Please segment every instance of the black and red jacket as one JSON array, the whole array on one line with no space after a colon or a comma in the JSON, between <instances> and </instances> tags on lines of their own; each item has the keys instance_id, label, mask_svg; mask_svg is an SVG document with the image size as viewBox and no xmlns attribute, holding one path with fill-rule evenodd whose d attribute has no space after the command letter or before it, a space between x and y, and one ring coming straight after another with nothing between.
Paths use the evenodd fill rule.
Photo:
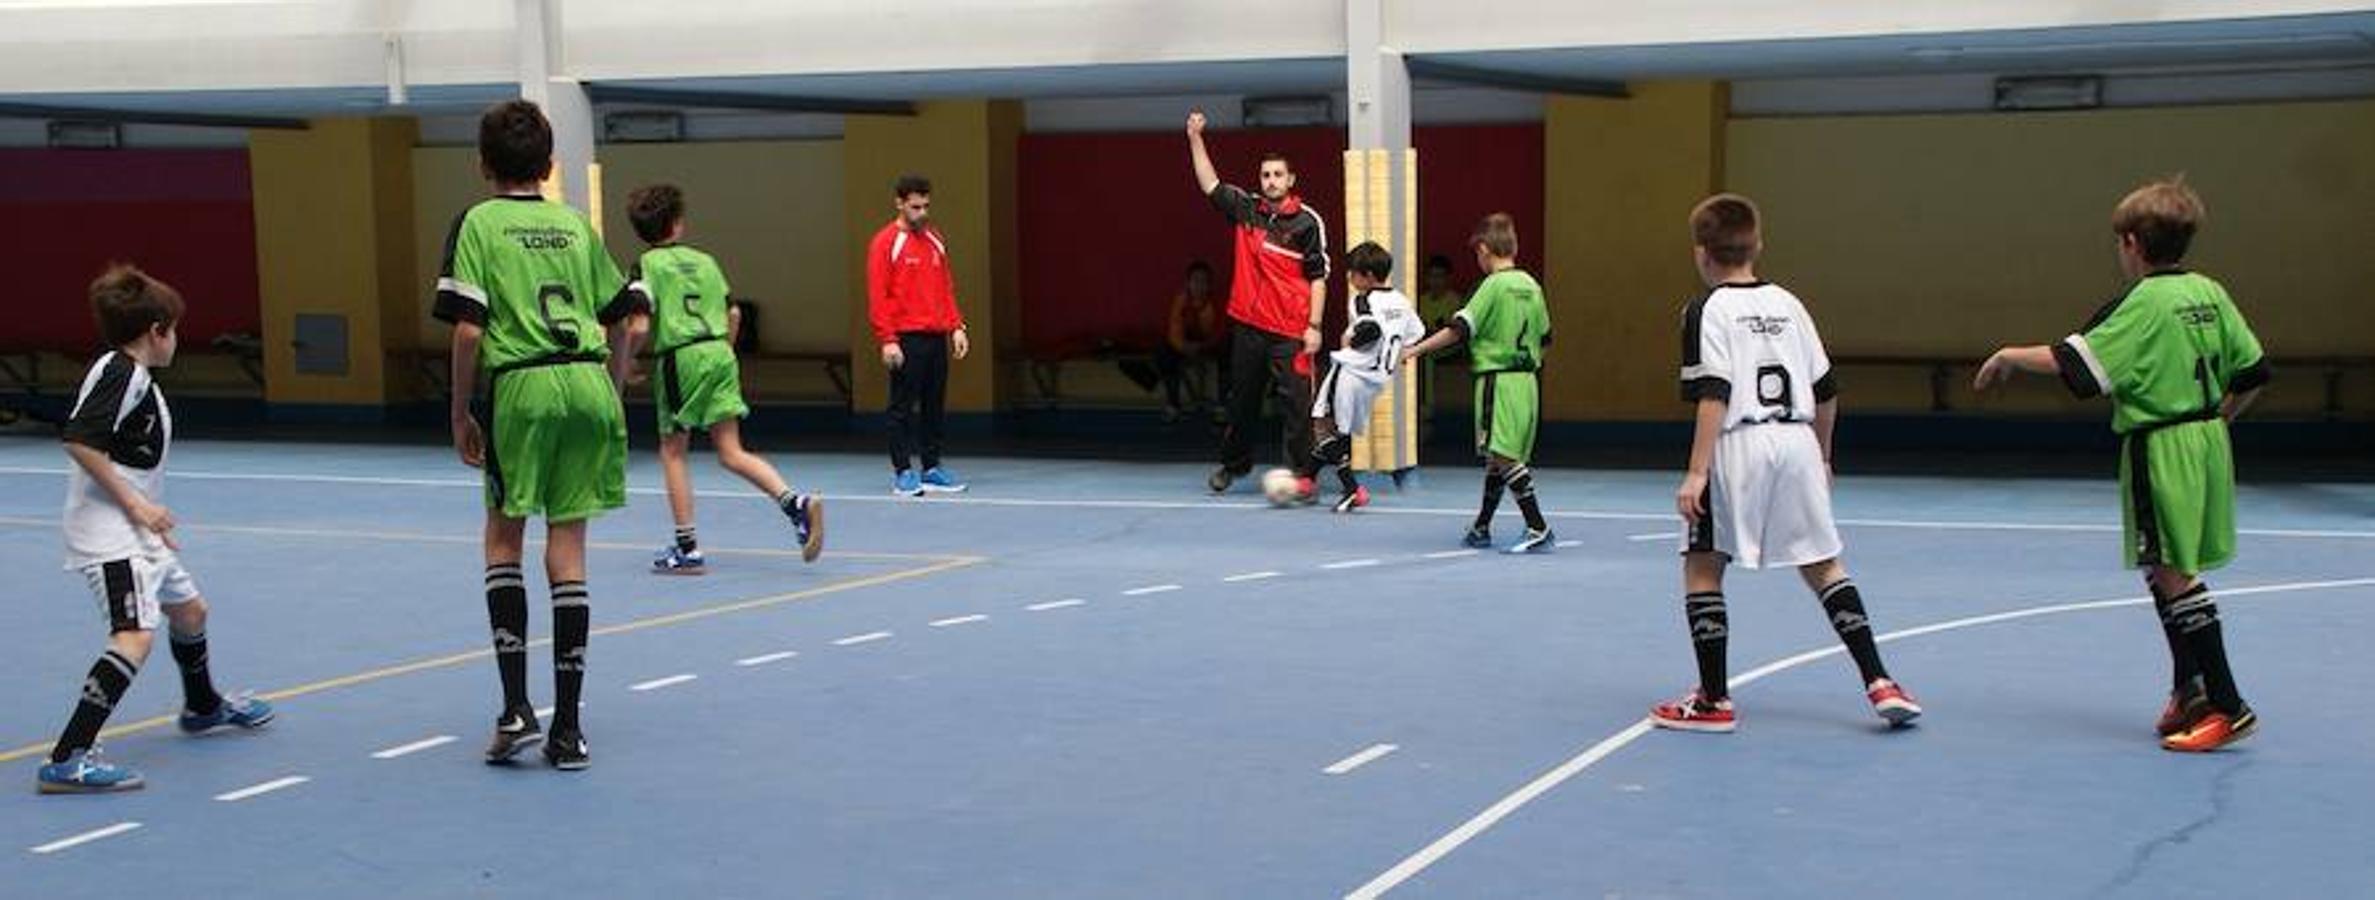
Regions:
<instances>
[{"instance_id":1,"label":"black and red jacket","mask_svg":"<svg viewBox=\"0 0 2375 900\"><path fill-rule=\"evenodd\" d=\"M878 343L894 343L900 333L949 333L964 327L958 308L945 244L937 230L927 227L919 233L904 228L896 219L873 236L867 252L869 320Z\"/></svg>"},{"instance_id":2,"label":"black and red jacket","mask_svg":"<svg viewBox=\"0 0 2375 900\"><path fill-rule=\"evenodd\" d=\"M1311 282L1325 280L1330 272L1324 220L1294 194L1274 202L1222 182L1209 195L1211 202L1235 227L1232 283L1226 314L1237 322L1280 336L1299 339L1311 324Z\"/></svg>"}]
</instances>

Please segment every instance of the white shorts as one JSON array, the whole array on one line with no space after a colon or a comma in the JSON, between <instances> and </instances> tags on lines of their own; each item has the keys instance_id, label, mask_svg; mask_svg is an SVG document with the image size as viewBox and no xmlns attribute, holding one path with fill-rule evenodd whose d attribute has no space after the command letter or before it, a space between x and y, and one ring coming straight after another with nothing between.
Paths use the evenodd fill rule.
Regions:
<instances>
[{"instance_id":1,"label":"white shorts","mask_svg":"<svg viewBox=\"0 0 2375 900\"><path fill-rule=\"evenodd\" d=\"M1707 514L1685 532L1683 552L1718 552L1744 568L1795 567L1837 558L1843 550L1831 509L1829 474L1813 429L1801 422L1738 426L1719 437L1704 505Z\"/></svg>"},{"instance_id":2,"label":"white shorts","mask_svg":"<svg viewBox=\"0 0 2375 900\"><path fill-rule=\"evenodd\" d=\"M199 589L176 555L169 552L143 555L86 566L80 569L107 619L111 633L131 631L154 631L163 624L162 608L186 603L199 597Z\"/></svg>"},{"instance_id":3,"label":"white shorts","mask_svg":"<svg viewBox=\"0 0 2375 900\"><path fill-rule=\"evenodd\" d=\"M1315 419L1333 419L1338 433L1350 436L1359 435L1365 430L1372 416L1375 403L1386 387L1386 382L1368 380L1361 376L1343 374L1340 364L1331 368L1316 392L1311 417Z\"/></svg>"}]
</instances>

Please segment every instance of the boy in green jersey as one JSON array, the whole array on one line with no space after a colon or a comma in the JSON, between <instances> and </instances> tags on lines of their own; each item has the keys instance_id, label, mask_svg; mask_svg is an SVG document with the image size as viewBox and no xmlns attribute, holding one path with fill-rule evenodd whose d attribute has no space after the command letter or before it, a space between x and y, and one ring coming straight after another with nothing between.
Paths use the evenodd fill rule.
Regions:
<instances>
[{"instance_id":1,"label":"boy in green jersey","mask_svg":"<svg viewBox=\"0 0 2375 900\"><path fill-rule=\"evenodd\" d=\"M2114 210L2112 224L2122 271L2135 281L2123 296L2102 307L2081 331L2051 345L2004 347L1987 360L1974 380L1980 390L2005 381L2016 371L2057 375L2078 397L2110 397L2114 431L2122 437L2120 476L2127 565L2144 568L2173 660L2173 691L2157 727L2165 749L2194 752L2217 750L2251 735L2257 717L2240 696L2229 667L2217 608L2199 575L2231 561L2235 547L2233 460L2227 425L2249 407L2271 375L2258 340L2220 283L2180 267L2204 211L2193 189L2176 180L2148 183L2127 195Z\"/></svg>"},{"instance_id":2,"label":"boy in green jersey","mask_svg":"<svg viewBox=\"0 0 2375 900\"><path fill-rule=\"evenodd\" d=\"M1490 524L1505 491L1516 498L1527 525L1526 534L1504 552L1513 553L1547 552L1556 540L1541 511L1529 467L1540 414L1539 372L1552 329L1540 283L1516 266L1518 238L1512 217L1498 212L1483 219L1469 241L1479 267L1486 273L1464 308L1454 315L1451 323L1405 351L1404 362L1456 344L1467 343L1475 384L1475 424L1478 450L1487 467L1479 515L1462 540L1468 547L1491 547Z\"/></svg>"},{"instance_id":3,"label":"boy in green jersey","mask_svg":"<svg viewBox=\"0 0 2375 900\"><path fill-rule=\"evenodd\" d=\"M686 465L692 431L708 429L721 465L772 498L791 521L805 561L815 561L823 546L822 498L795 493L767 460L746 450L739 437L739 421L750 412L739 390L739 367L730 336L739 329L739 312L730 306L726 278L713 256L683 243L685 207L682 191L672 184L639 187L627 197L628 215L637 235L650 246L631 269L618 302L649 318L657 369L652 380L661 440L660 453L675 530L673 543L655 556L654 571L665 574L698 574L706 568L694 525L694 497Z\"/></svg>"},{"instance_id":4,"label":"boy in green jersey","mask_svg":"<svg viewBox=\"0 0 2375 900\"><path fill-rule=\"evenodd\" d=\"M486 761L501 764L540 742L548 762L563 770L583 769L590 763L578 716L590 619L585 564L587 521L625 503L626 430L617 384L632 356L634 337L619 304L597 309L622 286L618 270L585 216L570 207L543 199L538 189L553 167L551 127L535 103L512 101L493 106L481 118L478 141L481 170L495 194L458 215L447 237L433 315L453 325L451 429L461 461L485 471L486 597L504 703ZM526 519L541 516L548 525L545 563L553 604L554 717L547 741L526 694L527 599L522 563ZM472 413L470 401L482 378L489 394L481 417Z\"/></svg>"}]
</instances>

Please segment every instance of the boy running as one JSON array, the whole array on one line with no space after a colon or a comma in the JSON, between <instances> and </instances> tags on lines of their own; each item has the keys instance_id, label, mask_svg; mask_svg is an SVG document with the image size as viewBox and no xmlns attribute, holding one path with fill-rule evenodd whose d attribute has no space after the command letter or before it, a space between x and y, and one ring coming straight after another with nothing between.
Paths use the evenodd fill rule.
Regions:
<instances>
[{"instance_id":1,"label":"boy running","mask_svg":"<svg viewBox=\"0 0 2375 900\"><path fill-rule=\"evenodd\" d=\"M1348 251L1346 263L1351 312L1342 347L1330 354L1331 366L1318 391L1311 415L1316 442L1310 455L1298 472L1301 490L1307 498L1316 494L1314 480L1325 467L1335 466L1344 493L1333 509L1341 514L1369 504L1369 495L1349 467L1353 439L1367 428L1376 400L1398 374L1403 348L1420 340L1426 329L1410 299L1388 286L1393 262L1390 252L1374 242L1365 242Z\"/></svg>"},{"instance_id":2,"label":"boy running","mask_svg":"<svg viewBox=\"0 0 2375 900\"><path fill-rule=\"evenodd\" d=\"M629 272L620 302L634 310L633 318L650 317L657 371L652 381L660 434L660 456L674 524L674 542L655 556L653 571L664 574L700 574L706 561L698 546L694 514L695 499L686 465L693 430L708 429L720 464L772 499L790 521L805 561L813 562L823 549L822 498L795 493L767 460L743 448L738 424L749 411L740 391L739 364L728 337L739 328L739 314L728 302L729 287L721 268L709 254L683 243L685 206L680 188L662 183L634 190L627 198L627 213L637 234L649 247Z\"/></svg>"},{"instance_id":3,"label":"boy running","mask_svg":"<svg viewBox=\"0 0 2375 900\"><path fill-rule=\"evenodd\" d=\"M2005 347L1987 359L1976 376L1975 387L1984 390L2009 379L2016 371L2055 375L2079 398L2108 396L2113 408L2112 428L2123 439L2119 472L2127 566L2143 568L2173 662L2173 692L2157 725L2165 750L2206 753L2251 736L2259 723L2241 696L2229 667L2218 610L2200 574L2231 562L2236 546L2233 457L2227 424L2247 410L2271 376L2262 347L2222 285L2181 265L2203 215L2202 201L2191 188L2176 180L2149 183L2128 194L2116 207L2111 222L2121 269L2134 282L2122 296L2101 308L2081 331L2051 345Z\"/></svg>"}]
</instances>

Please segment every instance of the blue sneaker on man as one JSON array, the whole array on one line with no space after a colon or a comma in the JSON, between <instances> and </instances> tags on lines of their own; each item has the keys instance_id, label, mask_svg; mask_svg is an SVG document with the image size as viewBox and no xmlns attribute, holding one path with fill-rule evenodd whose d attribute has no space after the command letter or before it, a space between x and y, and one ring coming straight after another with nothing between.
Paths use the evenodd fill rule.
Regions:
<instances>
[{"instance_id":1,"label":"blue sneaker on man","mask_svg":"<svg viewBox=\"0 0 2375 900\"><path fill-rule=\"evenodd\" d=\"M672 544L655 554L652 570L657 574L684 575L699 575L705 572L705 555L698 549L687 551Z\"/></svg>"},{"instance_id":2,"label":"blue sneaker on man","mask_svg":"<svg viewBox=\"0 0 2375 900\"><path fill-rule=\"evenodd\" d=\"M101 760L97 747L74 752L66 760L42 765L37 772L37 791L42 794L97 793L134 790L144 787L144 780L138 772L128 767Z\"/></svg>"},{"instance_id":3,"label":"blue sneaker on man","mask_svg":"<svg viewBox=\"0 0 2375 900\"><path fill-rule=\"evenodd\" d=\"M178 716L178 726L184 734L197 735L228 727L252 730L263 727L274 719L275 711L271 704L245 693L234 696L222 698L213 712L208 714L197 714L186 709Z\"/></svg>"},{"instance_id":4,"label":"blue sneaker on man","mask_svg":"<svg viewBox=\"0 0 2375 900\"><path fill-rule=\"evenodd\" d=\"M894 495L909 497L921 496L925 491L918 473L911 469L899 470L895 475L893 491Z\"/></svg>"},{"instance_id":5,"label":"blue sneaker on man","mask_svg":"<svg viewBox=\"0 0 2375 900\"><path fill-rule=\"evenodd\" d=\"M920 486L923 491L937 493L953 493L966 491L967 485L944 467L936 466L923 471L920 481Z\"/></svg>"}]
</instances>

